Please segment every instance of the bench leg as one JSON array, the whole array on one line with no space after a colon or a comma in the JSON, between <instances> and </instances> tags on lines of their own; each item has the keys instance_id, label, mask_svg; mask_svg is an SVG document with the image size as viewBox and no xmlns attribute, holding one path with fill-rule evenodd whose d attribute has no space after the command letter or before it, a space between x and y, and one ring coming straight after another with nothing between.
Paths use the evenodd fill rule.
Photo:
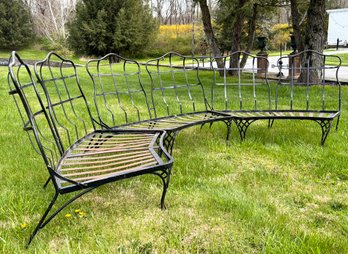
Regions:
<instances>
[{"instance_id":1,"label":"bench leg","mask_svg":"<svg viewBox=\"0 0 348 254\"><path fill-rule=\"evenodd\" d=\"M167 132L163 140L163 144L165 148L170 155L172 155L173 146L174 146L175 139L178 133L178 131L175 131L171 132Z\"/></svg>"},{"instance_id":2,"label":"bench leg","mask_svg":"<svg viewBox=\"0 0 348 254\"><path fill-rule=\"evenodd\" d=\"M50 176L46 181L43 187L43 189L45 189L49 183L51 179Z\"/></svg>"},{"instance_id":3,"label":"bench leg","mask_svg":"<svg viewBox=\"0 0 348 254\"><path fill-rule=\"evenodd\" d=\"M249 120L241 119L233 119L235 123L236 124L239 131L241 140L243 141L245 140L246 132L249 126L255 121L257 120L253 119L247 119Z\"/></svg>"},{"instance_id":4,"label":"bench leg","mask_svg":"<svg viewBox=\"0 0 348 254\"><path fill-rule=\"evenodd\" d=\"M26 246L27 249L31 243L33 239L40 229L44 228L53 218L67 206L80 197L90 191L96 188L97 187L92 187L87 189L86 189L78 194L76 195L65 203L60 207L46 219L46 218L51 210L58 197L59 193L57 191L55 194L53 198L48 207L41 218L38 224L31 235L28 242Z\"/></svg>"},{"instance_id":5,"label":"bench leg","mask_svg":"<svg viewBox=\"0 0 348 254\"><path fill-rule=\"evenodd\" d=\"M331 128L332 122L332 120L324 119L326 120L316 120L317 123L321 126L322 130L321 145L324 146L324 144L329 133Z\"/></svg>"},{"instance_id":6,"label":"bench leg","mask_svg":"<svg viewBox=\"0 0 348 254\"><path fill-rule=\"evenodd\" d=\"M229 139L230 133L231 131L232 119L230 119L223 122L226 124L227 128L226 143Z\"/></svg>"},{"instance_id":7,"label":"bench leg","mask_svg":"<svg viewBox=\"0 0 348 254\"><path fill-rule=\"evenodd\" d=\"M269 128L273 127L274 121L274 119L269 119L268 122L268 128Z\"/></svg>"},{"instance_id":8,"label":"bench leg","mask_svg":"<svg viewBox=\"0 0 348 254\"><path fill-rule=\"evenodd\" d=\"M38 224L31 235L28 242L26 246L26 248L28 248L33 239L37 233L40 228L41 230L44 226L43 225L48 214L54 204L57 199L58 195L59 195L57 191L45 212L41 218Z\"/></svg>"},{"instance_id":9,"label":"bench leg","mask_svg":"<svg viewBox=\"0 0 348 254\"><path fill-rule=\"evenodd\" d=\"M164 170L159 173L158 172L152 173L155 175L159 176L161 179L163 183L163 189L161 198L161 202L160 205L162 210L166 209L165 203L165 199L168 187L169 187L170 178L171 172L171 168Z\"/></svg>"},{"instance_id":10,"label":"bench leg","mask_svg":"<svg viewBox=\"0 0 348 254\"><path fill-rule=\"evenodd\" d=\"M340 121L340 116L337 117L336 126L336 132L338 130L338 126Z\"/></svg>"},{"instance_id":11,"label":"bench leg","mask_svg":"<svg viewBox=\"0 0 348 254\"><path fill-rule=\"evenodd\" d=\"M214 122L210 122L209 124L209 128L211 128ZM202 123L200 129L202 129L206 123Z\"/></svg>"}]
</instances>

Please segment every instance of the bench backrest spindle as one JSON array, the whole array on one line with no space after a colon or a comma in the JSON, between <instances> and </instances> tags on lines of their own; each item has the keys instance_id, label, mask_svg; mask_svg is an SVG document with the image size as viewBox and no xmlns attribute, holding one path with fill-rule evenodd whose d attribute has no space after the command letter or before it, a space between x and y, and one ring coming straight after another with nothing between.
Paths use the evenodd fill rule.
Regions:
<instances>
[{"instance_id":1,"label":"bench backrest spindle","mask_svg":"<svg viewBox=\"0 0 348 254\"><path fill-rule=\"evenodd\" d=\"M52 52L47 55L46 59L35 64L35 72L38 78L47 98L50 118L53 126L55 130L63 151L75 143L79 139L83 137L88 133L96 129L92 117L91 112L84 94L80 85L78 76L75 64L72 61L64 59L55 53Z\"/></svg>"},{"instance_id":2,"label":"bench backrest spindle","mask_svg":"<svg viewBox=\"0 0 348 254\"><path fill-rule=\"evenodd\" d=\"M314 111L341 111L341 86L338 77L338 72L341 65L341 61L340 57L333 55L327 55L311 50L306 50L302 52L293 54L279 58L278 62L286 63L289 62L289 64L285 64L279 65L279 71L288 74L288 78L280 77L276 86L275 107L276 110L291 110ZM327 77L330 76L336 77L330 81Z\"/></svg>"},{"instance_id":3,"label":"bench backrest spindle","mask_svg":"<svg viewBox=\"0 0 348 254\"><path fill-rule=\"evenodd\" d=\"M259 56L254 56L246 52L236 51L227 56L215 57L213 68L213 81L211 93L212 95L212 108L216 111L235 111L258 110L262 109L267 110L271 109L271 99L270 86L267 77L268 60L266 58ZM263 68L258 67L258 64L261 60L265 63ZM233 59L237 62L231 64L230 59Z\"/></svg>"},{"instance_id":4,"label":"bench backrest spindle","mask_svg":"<svg viewBox=\"0 0 348 254\"><path fill-rule=\"evenodd\" d=\"M94 100L98 116L98 123L105 128L109 128L143 120L151 118L148 99L144 88L140 79L140 66L138 62L124 58L116 54L111 53L101 58L91 60L87 63L86 67L94 85Z\"/></svg>"},{"instance_id":5,"label":"bench backrest spindle","mask_svg":"<svg viewBox=\"0 0 348 254\"><path fill-rule=\"evenodd\" d=\"M208 110L208 104L203 86L199 77L199 63L196 58L184 56L174 52L170 52L158 58L150 60L146 63L146 70L150 76L152 85L151 93L153 117L158 117L195 112L204 111ZM200 98L202 103L196 103L195 98Z\"/></svg>"},{"instance_id":6,"label":"bench backrest spindle","mask_svg":"<svg viewBox=\"0 0 348 254\"><path fill-rule=\"evenodd\" d=\"M9 63L9 72L8 81L10 88L10 93L14 100L23 123L24 129L27 133L35 151L41 155L51 175L54 174L55 166L63 153L63 149L60 141L57 135L56 130L50 119L47 109L47 104L43 98L45 98L44 92L36 82L31 68L13 51Z\"/></svg>"}]
</instances>

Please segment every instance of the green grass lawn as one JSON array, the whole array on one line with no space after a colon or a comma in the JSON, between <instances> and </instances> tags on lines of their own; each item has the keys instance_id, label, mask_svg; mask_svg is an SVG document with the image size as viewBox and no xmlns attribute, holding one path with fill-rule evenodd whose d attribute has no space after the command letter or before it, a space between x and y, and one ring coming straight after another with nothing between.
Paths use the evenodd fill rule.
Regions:
<instances>
[{"instance_id":1,"label":"green grass lawn","mask_svg":"<svg viewBox=\"0 0 348 254\"><path fill-rule=\"evenodd\" d=\"M340 57L342 62L342 66L348 66L348 53L337 53L337 57L338 56Z\"/></svg>"},{"instance_id":2,"label":"green grass lawn","mask_svg":"<svg viewBox=\"0 0 348 254\"><path fill-rule=\"evenodd\" d=\"M41 60L45 58L48 52L44 50L38 49L41 47L38 45L34 45L33 47L29 48L20 49L15 51L20 55L22 59L30 60L41 59ZM62 57L66 57L72 60L76 63L81 63L85 64L85 63L84 59L80 59L80 58L69 53L64 53L66 54ZM1 49L0 52L0 58L3 58L8 59L10 56L12 51L11 50L7 50Z\"/></svg>"},{"instance_id":3,"label":"green grass lawn","mask_svg":"<svg viewBox=\"0 0 348 254\"><path fill-rule=\"evenodd\" d=\"M158 178L148 175L108 184L84 196L68 207L39 233L27 251L23 247L54 193L53 186L49 185L45 191L42 187L48 175L41 157L34 152L22 127L14 103L8 94L7 67L0 67L0 94L2 99L0 103L1 156L0 173L0 253L219 253L348 253L348 122L346 98L348 87L343 87L343 113L338 131L332 130L324 147L320 146L321 129L317 123L304 121L276 121L271 129L267 128L267 121L258 121L249 127L246 142L240 142L237 130L233 125L229 144L225 143L226 127L221 123L213 124L212 128L198 126L184 130L178 135L173 153L175 160L171 180L166 199L167 210L160 210L159 205L162 185ZM79 75L85 92L91 95L93 89L83 68L79 68ZM25 52L29 58L43 58L45 53ZM210 84L203 75L206 90L210 92ZM82 217L75 213L78 208L86 214ZM60 202L67 200L70 196L64 195ZM145 75L144 85L150 84Z\"/></svg>"}]
</instances>

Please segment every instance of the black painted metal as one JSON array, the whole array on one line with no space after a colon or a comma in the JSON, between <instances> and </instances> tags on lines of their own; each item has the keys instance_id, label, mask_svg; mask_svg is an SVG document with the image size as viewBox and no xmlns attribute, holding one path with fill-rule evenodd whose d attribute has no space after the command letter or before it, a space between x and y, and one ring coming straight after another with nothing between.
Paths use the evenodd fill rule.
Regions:
<instances>
[{"instance_id":1,"label":"black painted metal","mask_svg":"<svg viewBox=\"0 0 348 254\"><path fill-rule=\"evenodd\" d=\"M173 163L173 159L165 149L163 143L165 132L148 130L144 131L134 130L96 130L86 99L81 89L74 64L70 61L62 58L54 53L49 53L46 59L35 64L35 73L40 82L41 86L37 85L30 69L14 51L10 60L8 81L10 88L10 93L14 99L23 122L24 128L27 132L33 145L42 157L49 172L50 177L55 189L55 194L48 207L31 235L27 247L31 243L37 232L48 224L62 209L81 196L99 186L111 182L147 173L159 175L163 183L163 191L161 199L161 207L164 208L164 199L169 184L170 172ZM59 195L73 192L80 192L52 213L51 211ZM53 68L52 64L53 59L59 62L58 68Z\"/></svg>"},{"instance_id":2,"label":"black painted metal","mask_svg":"<svg viewBox=\"0 0 348 254\"><path fill-rule=\"evenodd\" d=\"M99 59L94 59L87 62L86 68L94 84L94 101L98 115L97 123L104 128L111 128L115 126L125 125L130 123L152 118L147 95L140 78L140 67L138 62L124 58L116 54L111 53Z\"/></svg>"},{"instance_id":3,"label":"black painted metal","mask_svg":"<svg viewBox=\"0 0 348 254\"><path fill-rule=\"evenodd\" d=\"M224 111L228 112L233 111L238 111L265 110L271 110L271 94L270 87L267 76L268 60L261 56L254 56L246 52L237 51L227 56L216 57L213 70L212 85L212 108L216 111ZM264 61L266 64L266 68L261 68L257 66L258 61ZM247 57L249 63L243 67L241 63L244 57ZM230 66L230 58L236 59L237 63L236 66ZM268 96L265 98L259 98L261 91ZM222 66L218 67L215 62L221 62Z\"/></svg>"},{"instance_id":4,"label":"black painted metal","mask_svg":"<svg viewBox=\"0 0 348 254\"><path fill-rule=\"evenodd\" d=\"M330 55L325 55L311 50L307 50L302 52L288 56L279 58L278 62L284 63L286 58L290 58L289 62L292 63L297 56L301 59L299 67L292 65L279 64L279 71L285 73L285 67L289 75L286 79L279 77L275 93L275 107L271 106L272 96L271 88L269 84L266 70L260 70L257 65L258 59L263 58L258 56L253 56L244 52L234 52L229 56L216 58L215 61L222 61L224 64L223 68L213 67L214 74L212 90L212 106L214 111L228 113L233 119L240 133L241 140L245 139L246 132L250 124L258 120L268 120L268 127L272 127L274 120L283 119L311 120L318 122L322 129L321 145L324 145L326 139L331 127L331 122L337 117L336 129L337 129L341 112L341 85L338 79L338 72L341 64L341 60L338 56ZM237 55L238 61L237 67L231 68L229 65L229 58ZM326 78L326 72L330 70L335 72L336 80L330 82ZM248 64L243 69L240 63L242 59L246 54L250 60ZM337 94L333 96L327 96L327 90L335 86ZM313 71L317 73L317 80L311 79ZM328 60L337 64L331 65L326 64ZM260 94L267 94L268 97L260 98ZM235 77L229 74L234 71ZM297 72L303 73L298 77ZM316 67L315 62L320 64ZM319 95L315 92L319 91ZM263 92L257 92L263 90Z\"/></svg>"},{"instance_id":5,"label":"black painted metal","mask_svg":"<svg viewBox=\"0 0 348 254\"><path fill-rule=\"evenodd\" d=\"M28 246L39 230L46 226L64 208L81 196L103 184L147 173L159 176L164 184L161 199L161 209L165 208L164 200L168 189L173 161L171 156L176 136L181 129L196 125L221 121L226 124L228 141L232 121L237 125L241 139L245 139L246 132L251 123L257 120L267 120L270 127L276 119L313 120L319 124L322 130L321 144L324 145L331 128L333 119L337 118L337 129L341 110L341 88L338 79L338 71L341 61L338 56L326 56L313 51L306 51L295 55L301 57L301 70L304 74L299 80L293 76L296 72L293 65L287 82L280 78L276 89L275 110L271 105L271 93L266 71L257 67L258 60L268 60L242 52L236 52L226 57L219 57L214 60L224 63L223 67L216 67L211 64L214 75L212 91L212 110L208 102L198 73L199 65L195 58L183 56L173 52L147 62L146 68L150 76L147 87L142 83L139 63L111 54L99 59L90 61L87 65L87 70L94 84L94 99L97 110L97 117L93 117L86 98L81 88L76 67L73 62L66 60L54 53L49 53L46 59L35 64L35 74L40 83L38 87L28 65L26 65L14 51L10 59L8 80L10 91L20 114L24 128L36 152L42 156L50 176L45 185L52 181L56 193L29 239ZM336 71L336 81L329 84L337 88L337 96L332 104L327 101L326 90L328 83L325 78L325 72L329 69ZM75 196L52 212L53 207L60 194L78 192ZM312 109L312 90L320 87L320 109ZM289 94L289 105L285 105L280 100L283 87ZM251 57L251 64L244 69L240 65L243 56ZM314 71L319 74L319 84L312 82L309 74ZM237 67L229 68L229 57L237 57L238 61ZM326 60L330 57L336 59L338 63L334 66L326 66ZM296 104L297 89L304 94L299 95L301 108ZM314 61L321 61L322 65L319 69L312 66ZM259 90L263 91L266 97L259 97ZM97 131L95 123L105 129ZM200 99L202 103L196 103L196 98Z\"/></svg>"},{"instance_id":6,"label":"black painted metal","mask_svg":"<svg viewBox=\"0 0 348 254\"><path fill-rule=\"evenodd\" d=\"M209 105L205 95L204 89L199 77L198 59L191 57L187 57L174 52L170 52L160 57L150 60L146 64L146 69L150 77L150 84L147 76L141 76L139 64L135 61L129 60L115 54L109 54L99 59L91 60L87 63L87 70L94 84L94 100L99 116L98 123L105 128L124 128L137 130L165 130L169 133L177 133L179 130L193 126L216 121L225 121L231 117L222 114L214 112L209 109ZM196 98L200 99L200 103L196 103ZM137 95L137 102L132 99ZM168 151L172 152L172 145ZM138 101L142 101L137 105Z\"/></svg>"}]
</instances>

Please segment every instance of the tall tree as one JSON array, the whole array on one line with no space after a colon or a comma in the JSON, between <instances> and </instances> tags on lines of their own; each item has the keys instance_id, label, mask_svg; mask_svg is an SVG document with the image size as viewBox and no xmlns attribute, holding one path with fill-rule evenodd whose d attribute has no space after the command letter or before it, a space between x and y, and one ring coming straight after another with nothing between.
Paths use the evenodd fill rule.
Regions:
<instances>
[{"instance_id":1,"label":"tall tree","mask_svg":"<svg viewBox=\"0 0 348 254\"><path fill-rule=\"evenodd\" d=\"M241 51L241 46L242 36L243 26L245 19L245 10L243 10L244 7L248 0L238 0L237 3L235 11L235 17L234 22L232 26L232 35L231 40L232 38L231 47L231 52ZM240 63L239 62L238 56L239 55L235 54L230 59L230 67L233 68L237 68ZM239 72L236 71L230 71L230 74L235 75ZM246 62L246 60L242 62Z\"/></svg>"},{"instance_id":2,"label":"tall tree","mask_svg":"<svg viewBox=\"0 0 348 254\"><path fill-rule=\"evenodd\" d=\"M256 26L258 10L258 4L254 4L253 7L252 14L249 18L248 25L248 42L245 51L249 53L252 49L255 38L256 30ZM241 61L240 65L243 69L245 65L247 60L247 55L244 55L242 60Z\"/></svg>"},{"instance_id":3,"label":"tall tree","mask_svg":"<svg viewBox=\"0 0 348 254\"><path fill-rule=\"evenodd\" d=\"M325 4L325 0L310 0L307 16L308 17L306 29L305 39L304 41L305 45L305 49L315 50L319 52L323 52L325 41L326 36L325 35L325 10L326 12Z\"/></svg>"},{"instance_id":4,"label":"tall tree","mask_svg":"<svg viewBox=\"0 0 348 254\"><path fill-rule=\"evenodd\" d=\"M219 47L218 42L215 36L212 25L211 21L211 17L209 9L207 2L207 0L196 0L199 4L200 6L203 24L204 30L206 37L207 44L208 44L214 56L221 56L221 51Z\"/></svg>"},{"instance_id":5,"label":"tall tree","mask_svg":"<svg viewBox=\"0 0 348 254\"><path fill-rule=\"evenodd\" d=\"M50 0L21 0L27 3L30 8L34 29L36 34L41 37L46 38L51 44L55 46L60 45L65 45L68 34L66 29L66 25L71 18L74 14L76 5L78 0L66 0L62 1Z\"/></svg>"},{"instance_id":6,"label":"tall tree","mask_svg":"<svg viewBox=\"0 0 348 254\"><path fill-rule=\"evenodd\" d=\"M0 48L15 48L22 47L28 45L30 39L33 35L32 24L30 20L29 8L20 0L1 0L0 3Z\"/></svg>"},{"instance_id":7,"label":"tall tree","mask_svg":"<svg viewBox=\"0 0 348 254\"><path fill-rule=\"evenodd\" d=\"M234 22L232 26L232 39L231 52L240 51L241 49L241 44L242 36L243 26L245 19L245 12L247 12L243 9L249 0L238 0L235 10L235 18Z\"/></svg>"},{"instance_id":8,"label":"tall tree","mask_svg":"<svg viewBox=\"0 0 348 254\"><path fill-rule=\"evenodd\" d=\"M157 27L157 23L153 17L148 5L144 5L142 0L129 0L125 1L121 0L86 0L79 3L76 8L76 18L68 25L70 34L68 41L72 49L76 52L88 54L101 55L111 52L132 55L140 54L150 42L156 31Z\"/></svg>"},{"instance_id":9,"label":"tall tree","mask_svg":"<svg viewBox=\"0 0 348 254\"><path fill-rule=\"evenodd\" d=\"M300 14L298 8L298 1L296 0L290 0L291 8L291 20L292 22L293 32L295 39L296 44L299 51L303 51L304 49L303 41L300 24Z\"/></svg>"},{"instance_id":10,"label":"tall tree","mask_svg":"<svg viewBox=\"0 0 348 254\"><path fill-rule=\"evenodd\" d=\"M310 0L307 15L307 20L305 37L304 42L304 48L310 50L314 50L319 52L323 52L325 41L325 12L325 0ZM311 71L308 74L305 67L302 71L299 78L299 82L301 82L308 77L310 82L314 84L318 82L320 78L321 74L321 66L323 65L322 58L318 56L315 59L315 56L312 56L310 64L315 71ZM302 62L305 63L307 59L302 59Z\"/></svg>"},{"instance_id":11,"label":"tall tree","mask_svg":"<svg viewBox=\"0 0 348 254\"><path fill-rule=\"evenodd\" d=\"M231 52L242 51L250 52L253 47L255 39L256 29L264 27L261 20L263 17L263 13L267 13L267 17L274 15L275 13L274 9L280 4L280 0L219 0L219 9L217 15L217 22L221 29L221 36L219 36L220 42L223 46L223 47L231 50ZM230 59L230 67L236 68L237 66L244 67L247 59L246 54L239 64L238 62L238 57L236 54L235 57ZM232 71L231 74L235 74Z\"/></svg>"}]
</instances>

